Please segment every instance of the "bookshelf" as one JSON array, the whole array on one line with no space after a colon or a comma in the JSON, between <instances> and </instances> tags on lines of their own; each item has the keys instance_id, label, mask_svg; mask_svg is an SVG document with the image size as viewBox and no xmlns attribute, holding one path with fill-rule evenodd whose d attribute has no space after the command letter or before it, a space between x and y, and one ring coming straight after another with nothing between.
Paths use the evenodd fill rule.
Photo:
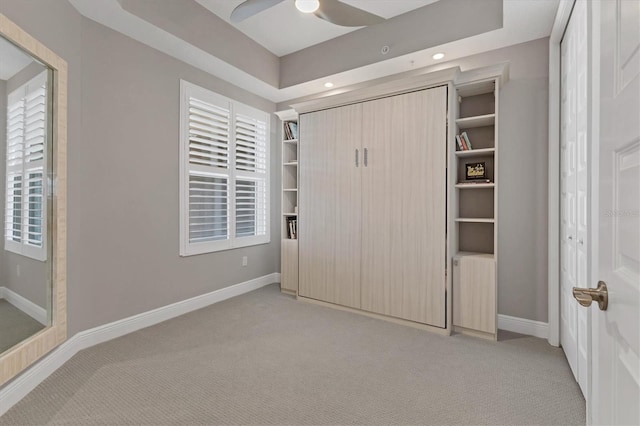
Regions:
<instances>
[{"instance_id":1,"label":"bookshelf","mask_svg":"<svg viewBox=\"0 0 640 426\"><path fill-rule=\"evenodd\" d=\"M292 109L276 113L280 119L281 150L282 154L281 163L281 213L281 292L296 295L298 288L298 249L297 232L298 180L299 174L298 170L299 148L297 133L298 116Z\"/></svg>"},{"instance_id":2,"label":"bookshelf","mask_svg":"<svg viewBox=\"0 0 640 426\"><path fill-rule=\"evenodd\" d=\"M452 222L453 235L452 282L453 325L455 331L497 341L497 278L498 242L497 238L498 216L498 103L499 77L492 77L484 80L455 85L455 95L457 99L453 140L449 143L453 154L450 158L454 218Z\"/></svg>"}]
</instances>

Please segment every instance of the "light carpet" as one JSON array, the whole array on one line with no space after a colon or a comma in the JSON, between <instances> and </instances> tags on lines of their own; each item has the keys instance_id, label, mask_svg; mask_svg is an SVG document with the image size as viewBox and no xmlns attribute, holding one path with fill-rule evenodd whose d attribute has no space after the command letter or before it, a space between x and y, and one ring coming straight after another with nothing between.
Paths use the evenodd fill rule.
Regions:
<instances>
[{"instance_id":1,"label":"light carpet","mask_svg":"<svg viewBox=\"0 0 640 426\"><path fill-rule=\"evenodd\" d=\"M497 343L459 335L446 337L368 317L304 303L280 293L275 284L91 348L77 354L0 419L0 425L39 424L64 425L265 424L434 424L585 425L585 402L561 351L541 339L505 333Z\"/></svg>"},{"instance_id":2,"label":"light carpet","mask_svg":"<svg viewBox=\"0 0 640 426\"><path fill-rule=\"evenodd\" d=\"M19 343L43 329L44 325L12 305L4 299L0 299L0 353L1 353Z\"/></svg>"}]
</instances>

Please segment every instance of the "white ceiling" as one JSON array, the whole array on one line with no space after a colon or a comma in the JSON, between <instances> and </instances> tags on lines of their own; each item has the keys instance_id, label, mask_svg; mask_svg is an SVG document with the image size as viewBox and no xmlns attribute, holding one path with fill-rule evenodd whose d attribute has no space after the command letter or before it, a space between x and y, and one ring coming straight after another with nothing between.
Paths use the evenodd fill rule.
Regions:
<instances>
[{"instance_id":1,"label":"white ceiling","mask_svg":"<svg viewBox=\"0 0 640 426\"><path fill-rule=\"evenodd\" d=\"M231 23L230 16L235 7L245 0L195 0L200 4L276 55L282 56L362 28L363 27L344 27L332 24L313 15L299 12L295 7L293 0L286 0L237 24ZM341 0L342 2L388 19L435 2L439 0Z\"/></svg>"},{"instance_id":2,"label":"white ceiling","mask_svg":"<svg viewBox=\"0 0 640 426\"><path fill-rule=\"evenodd\" d=\"M32 58L14 45L0 36L0 80L8 80L34 60Z\"/></svg>"},{"instance_id":3,"label":"white ceiling","mask_svg":"<svg viewBox=\"0 0 640 426\"><path fill-rule=\"evenodd\" d=\"M331 92L339 91L343 87L423 67L437 66L441 62L450 61L476 54L549 36L560 0L503 0L503 28L402 56L392 58L369 65L281 89L273 86L226 62L123 10L116 0L68 0L80 13L89 18L202 70L273 102L279 102L329 91L322 85L327 81L332 81L335 85ZM433 60L431 56L437 52L443 52L447 54L443 61ZM231 3L238 3L238 0L227 0ZM361 0L369 2L386 0ZM392 0L400 3L405 0Z\"/></svg>"}]
</instances>

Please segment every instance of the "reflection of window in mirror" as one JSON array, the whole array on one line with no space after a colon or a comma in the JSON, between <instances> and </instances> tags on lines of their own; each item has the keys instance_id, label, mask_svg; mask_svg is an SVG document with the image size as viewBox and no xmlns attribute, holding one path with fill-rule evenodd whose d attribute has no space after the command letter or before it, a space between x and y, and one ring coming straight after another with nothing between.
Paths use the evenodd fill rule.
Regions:
<instances>
[{"instance_id":1,"label":"reflection of window in mirror","mask_svg":"<svg viewBox=\"0 0 640 426\"><path fill-rule=\"evenodd\" d=\"M22 49L0 37L0 189L0 219L3 241L0 247L0 354L27 340L50 325L52 310L51 279L51 259L49 215L51 204L48 199L47 176L53 171L50 165L51 157L52 106L51 73L47 67Z\"/></svg>"},{"instance_id":2,"label":"reflection of window in mirror","mask_svg":"<svg viewBox=\"0 0 640 426\"><path fill-rule=\"evenodd\" d=\"M47 174L45 157L47 140L47 71L42 71L42 66L34 62L15 77L30 77L29 73L39 73L15 89L8 87L7 103L6 164L5 225L5 249L9 251L42 261L46 260L46 178Z\"/></svg>"}]
</instances>

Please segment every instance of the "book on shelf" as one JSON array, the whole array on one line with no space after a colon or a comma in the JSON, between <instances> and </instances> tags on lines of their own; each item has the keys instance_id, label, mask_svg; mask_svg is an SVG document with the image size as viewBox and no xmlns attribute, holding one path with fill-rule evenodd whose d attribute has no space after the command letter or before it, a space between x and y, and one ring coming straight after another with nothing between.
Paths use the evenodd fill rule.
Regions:
<instances>
[{"instance_id":1,"label":"book on shelf","mask_svg":"<svg viewBox=\"0 0 640 426\"><path fill-rule=\"evenodd\" d=\"M460 136L461 135L457 135L455 136L456 140L456 144L457 144L458 151L463 151L464 149L464 148L461 141Z\"/></svg>"},{"instance_id":2,"label":"book on shelf","mask_svg":"<svg viewBox=\"0 0 640 426\"><path fill-rule=\"evenodd\" d=\"M287 217L287 238L290 239L297 239L297 219L294 217Z\"/></svg>"},{"instance_id":3,"label":"book on shelf","mask_svg":"<svg viewBox=\"0 0 640 426\"><path fill-rule=\"evenodd\" d=\"M473 149L466 131L460 135L464 143L467 147L468 150L472 150Z\"/></svg>"},{"instance_id":4,"label":"book on shelf","mask_svg":"<svg viewBox=\"0 0 640 426\"><path fill-rule=\"evenodd\" d=\"M284 127L283 125L285 136L285 140L293 140L297 139L297 124L298 123L289 121L290 122L284 122Z\"/></svg>"}]
</instances>

